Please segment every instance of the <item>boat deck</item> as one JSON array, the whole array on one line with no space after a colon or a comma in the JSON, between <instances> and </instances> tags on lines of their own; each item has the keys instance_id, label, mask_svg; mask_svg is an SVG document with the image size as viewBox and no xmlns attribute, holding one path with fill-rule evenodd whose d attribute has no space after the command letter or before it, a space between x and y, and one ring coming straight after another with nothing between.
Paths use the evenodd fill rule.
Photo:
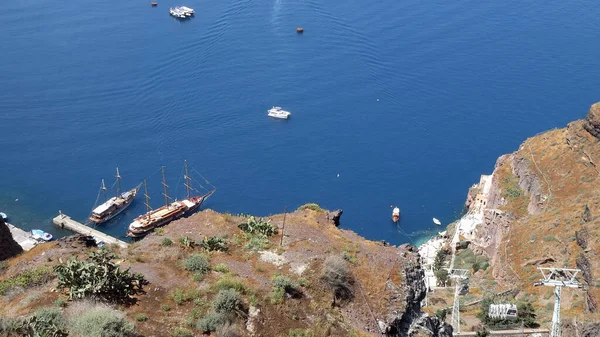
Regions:
<instances>
[{"instance_id":1,"label":"boat deck","mask_svg":"<svg viewBox=\"0 0 600 337\"><path fill-rule=\"evenodd\" d=\"M53 222L56 226L70 230L80 234L89 235L97 238L102 241L106 244L116 244L123 248L127 248L129 244L123 241L118 239L99 231L80 223L74 220L70 217L62 213L53 218Z\"/></svg>"},{"instance_id":2,"label":"boat deck","mask_svg":"<svg viewBox=\"0 0 600 337\"><path fill-rule=\"evenodd\" d=\"M24 251L28 251L32 249L37 243L37 241L33 239L30 233L18 228L11 224L6 223L9 229L14 240L22 247Z\"/></svg>"}]
</instances>

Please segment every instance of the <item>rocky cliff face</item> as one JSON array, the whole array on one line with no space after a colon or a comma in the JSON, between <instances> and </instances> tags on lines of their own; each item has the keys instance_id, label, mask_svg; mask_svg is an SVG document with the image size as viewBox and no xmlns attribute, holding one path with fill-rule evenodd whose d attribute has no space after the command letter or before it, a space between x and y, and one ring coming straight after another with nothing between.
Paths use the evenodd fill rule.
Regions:
<instances>
[{"instance_id":1,"label":"rocky cliff face","mask_svg":"<svg viewBox=\"0 0 600 337\"><path fill-rule=\"evenodd\" d=\"M531 284L541 277L536 267L566 267L582 269L580 280L583 284L591 286L587 292L571 290L563 293L563 309L568 312L567 317L578 317L595 311L600 292L595 285L594 276L600 267L600 191L597 187L600 180L600 102L591 107L585 120L572 122L566 128L552 130L528 139L513 153L502 156L497 161L492 178L492 185L485 210L483 223L477 227L473 251L490 257L491 277L504 289L509 287L521 289L521 295L535 299L534 307L541 308L551 305L553 298L544 295L548 289L534 288ZM579 337L588 328L581 325ZM471 195L466 201L473 200ZM585 336L597 336L589 333Z\"/></svg>"},{"instance_id":2,"label":"rocky cliff face","mask_svg":"<svg viewBox=\"0 0 600 337\"><path fill-rule=\"evenodd\" d=\"M22 252L23 251L20 245L13 239L9 229L4 222L4 221L0 216L0 260L4 260L14 256Z\"/></svg>"},{"instance_id":3,"label":"rocky cliff face","mask_svg":"<svg viewBox=\"0 0 600 337\"><path fill-rule=\"evenodd\" d=\"M418 336L445 337L451 337L453 329L450 325L440 321L437 317L432 317L425 314L421 311L421 303L424 299L427 291L424 281L424 272L419 262L420 258L417 251L416 247L408 245L404 245L399 248L400 257L404 263L401 271L402 277L402 289L398 289L393 282L388 281L387 286L390 291L396 295L389 296L390 307L397 308L389 313L386 324L379 324L382 326L386 336Z\"/></svg>"}]
</instances>

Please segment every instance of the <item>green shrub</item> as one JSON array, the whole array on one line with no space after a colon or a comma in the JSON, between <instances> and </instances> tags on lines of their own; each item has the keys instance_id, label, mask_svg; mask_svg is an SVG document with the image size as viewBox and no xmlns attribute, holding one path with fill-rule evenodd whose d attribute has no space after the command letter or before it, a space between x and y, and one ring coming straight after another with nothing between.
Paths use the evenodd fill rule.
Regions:
<instances>
[{"instance_id":1,"label":"green shrub","mask_svg":"<svg viewBox=\"0 0 600 337\"><path fill-rule=\"evenodd\" d=\"M238 224L238 227L243 231L250 234L261 234L268 237L273 235L278 232L277 227L271 224L267 221L265 221L261 218L257 219L251 215L245 223Z\"/></svg>"},{"instance_id":2,"label":"green shrub","mask_svg":"<svg viewBox=\"0 0 600 337\"><path fill-rule=\"evenodd\" d=\"M166 247L171 246L173 242L172 241L170 238L164 238L161 243L161 246Z\"/></svg>"},{"instance_id":3,"label":"green shrub","mask_svg":"<svg viewBox=\"0 0 600 337\"><path fill-rule=\"evenodd\" d=\"M228 249L227 243L224 239L216 237L212 237L208 239L204 239L200 244L201 247L209 251L227 251Z\"/></svg>"},{"instance_id":4,"label":"green shrub","mask_svg":"<svg viewBox=\"0 0 600 337\"><path fill-rule=\"evenodd\" d=\"M38 317L34 315L27 318L21 320L17 322L12 333L20 336L27 337L68 337L68 332L54 323Z\"/></svg>"},{"instance_id":5,"label":"green shrub","mask_svg":"<svg viewBox=\"0 0 600 337\"><path fill-rule=\"evenodd\" d=\"M449 275L447 270L445 269L438 269L438 270L434 272L437 282L437 286L445 286L449 279Z\"/></svg>"},{"instance_id":6,"label":"green shrub","mask_svg":"<svg viewBox=\"0 0 600 337\"><path fill-rule=\"evenodd\" d=\"M148 320L148 316L147 315L142 313L139 313L135 315L135 320L139 322L144 322Z\"/></svg>"},{"instance_id":7,"label":"green shrub","mask_svg":"<svg viewBox=\"0 0 600 337\"><path fill-rule=\"evenodd\" d=\"M238 316L243 314L243 304L242 299L239 293L232 289L226 289L224 290L220 290L213 302L212 307L215 313L220 314L227 316Z\"/></svg>"},{"instance_id":8,"label":"green shrub","mask_svg":"<svg viewBox=\"0 0 600 337\"><path fill-rule=\"evenodd\" d=\"M244 249L254 251L259 251L268 249L270 243L267 237L263 235L259 234L255 235L250 236L248 242L244 245Z\"/></svg>"},{"instance_id":9,"label":"green shrub","mask_svg":"<svg viewBox=\"0 0 600 337\"><path fill-rule=\"evenodd\" d=\"M114 255L106 249L101 249L96 252L91 252L87 261L80 261L74 258L65 263L55 266L54 269L58 277L58 289L68 289L70 299L77 298L83 298L87 296L97 297L108 301L121 302L125 302L130 301L132 296L142 291L143 284L146 282L142 274L132 274L129 268L125 270L121 270L118 265L112 262Z\"/></svg>"},{"instance_id":10,"label":"green shrub","mask_svg":"<svg viewBox=\"0 0 600 337\"><path fill-rule=\"evenodd\" d=\"M298 284L287 277L282 275L278 275L272 279L273 293L272 299L279 301L283 297L281 293L283 292L284 295L287 294L294 298L299 298L302 294L298 289Z\"/></svg>"},{"instance_id":11,"label":"green shrub","mask_svg":"<svg viewBox=\"0 0 600 337\"><path fill-rule=\"evenodd\" d=\"M213 288L219 290L223 290L232 289L242 294L249 294L252 292L247 287L244 281L235 278L229 275L224 275L213 284Z\"/></svg>"},{"instance_id":12,"label":"green shrub","mask_svg":"<svg viewBox=\"0 0 600 337\"><path fill-rule=\"evenodd\" d=\"M161 306L161 310L166 312L169 311L170 311L170 306L164 304L162 305Z\"/></svg>"},{"instance_id":13,"label":"green shrub","mask_svg":"<svg viewBox=\"0 0 600 337\"><path fill-rule=\"evenodd\" d=\"M318 204L314 203L307 203L303 205L302 204L299 208L298 206L298 210L302 211L303 210L310 210L318 212L324 212L324 211Z\"/></svg>"},{"instance_id":14,"label":"green shrub","mask_svg":"<svg viewBox=\"0 0 600 337\"><path fill-rule=\"evenodd\" d=\"M354 278L348 266L347 262L338 256L328 256L324 262L320 277L333 292L334 294L334 299L351 300L354 296L353 286Z\"/></svg>"},{"instance_id":15,"label":"green shrub","mask_svg":"<svg viewBox=\"0 0 600 337\"><path fill-rule=\"evenodd\" d=\"M179 238L179 242L182 246L190 248L194 248L196 245L196 244L193 240L186 236Z\"/></svg>"},{"instance_id":16,"label":"green shrub","mask_svg":"<svg viewBox=\"0 0 600 337\"><path fill-rule=\"evenodd\" d=\"M25 289L31 287L47 283L49 281L55 277L51 267L47 266L42 266L37 268L28 270L21 273L13 277L0 282L0 295L4 295L10 290L17 288L21 288Z\"/></svg>"},{"instance_id":17,"label":"green shrub","mask_svg":"<svg viewBox=\"0 0 600 337\"><path fill-rule=\"evenodd\" d=\"M220 263L212 267L212 270L217 272L224 273L228 273L229 271L229 269L227 265L222 263Z\"/></svg>"},{"instance_id":18,"label":"green shrub","mask_svg":"<svg viewBox=\"0 0 600 337\"><path fill-rule=\"evenodd\" d=\"M161 236L164 235L165 231L164 227L157 227L159 228L155 228L154 231L157 235Z\"/></svg>"},{"instance_id":19,"label":"green shrub","mask_svg":"<svg viewBox=\"0 0 600 337\"><path fill-rule=\"evenodd\" d=\"M67 306L67 301L61 296L54 301L54 305L57 307L59 307L63 308Z\"/></svg>"},{"instance_id":20,"label":"green shrub","mask_svg":"<svg viewBox=\"0 0 600 337\"><path fill-rule=\"evenodd\" d=\"M64 323L64 318L63 313L60 309L52 307L45 307L39 309L35 311L34 316L40 321L44 321L59 326L63 326L65 322Z\"/></svg>"},{"instance_id":21,"label":"green shrub","mask_svg":"<svg viewBox=\"0 0 600 337\"><path fill-rule=\"evenodd\" d=\"M210 264L209 257L203 254L191 254L184 262L185 269L193 272L198 273L204 274L210 271Z\"/></svg>"},{"instance_id":22,"label":"green shrub","mask_svg":"<svg viewBox=\"0 0 600 337\"><path fill-rule=\"evenodd\" d=\"M186 328L182 327L177 327L172 330L171 335L173 337L193 337L194 335L191 331Z\"/></svg>"},{"instance_id":23,"label":"green shrub","mask_svg":"<svg viewBox=\"0 0 600 337\"><path fill-rule=\"evenodd\" d=\"M213 332L222 327L227 323L227 319L223 315L213 312L211 312L204 317L198 320L196 327L198 330L204 333L208 333Z\"/></svg>"},{"instance_id":24,"label":"green shrub","mask_svg":"<svg viewBox=\"0 0 600 337\"><path fill-rule=\"evenodd\" d=\"M73 337L124 337L135 336L135 324L126 321L124 313L103 305L97 305L83 302L72 306L68 321L69 331Z\"/></svg>"},{"instance_id":25,"label":"green shrub","mask_svg":"<svg viewBox=\"0 0 600 337\"><path fill-rule=\"evenodd\" d=\"M548 242L557 241L557 240L554 236L550 235L548 235L543 238L543 241Z\"/></svg>"},{"instance_id":26,"label":"green shrub","mask_svg":"<svg viewBox=\"0 0 600 337\"><path fill-rule=\"evenodd\" d=\"M179 288L175 288L171 294L170 297L175 303L179 305L183 303L185 300L185 296L183 290Z\"/></svg>"},{"instance_id":27,"label":"green shrub","mask_svg":"<svg viewBox=\"0 0 600 337\"><path fill-rule=\"evenodd\" d=\"M313 337L313 334L311 330L307 329L290 329L288 332L288 337Z\"/></svg>"}]
</instances>

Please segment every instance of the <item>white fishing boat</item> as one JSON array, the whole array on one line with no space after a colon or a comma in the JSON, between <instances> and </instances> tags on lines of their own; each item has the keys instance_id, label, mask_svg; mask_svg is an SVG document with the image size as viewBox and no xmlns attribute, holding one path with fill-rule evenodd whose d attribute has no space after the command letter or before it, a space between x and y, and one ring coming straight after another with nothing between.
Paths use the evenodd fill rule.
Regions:
<instances>
[{"instance_id":1,"label":"white fishing boat","mask_svg":"<svg viewBox=\"0 0 600 337\"><path fill-rule=\"evenodd\" d=\"M179 9L182 12L187 16L191 16L195 14L195 13L194 9L190 8L186 6L180 6L175 8Z\"/></svg>"},{"instance_id":2,"label":"white fishing boat","mask_svg":"<svg viewBox=\"0 0 600 337\"><path fill-rule=\"evenodd\" d=\"M45 242L52 240L53 236L51 234L38 229L35 229L31 231L32 238L38 241L47 241Z\"/></svg>"},{"instance_id":3,"label":"white fishing boat","mask_svg":"<svg viewBox=\"0 0 600 337\"><path fill-rule=\"evenodd\" d=\"M277 106L273 106L272 108L268 110L268 116L281 119L288 119L291 114L291 112L283 110L282 109L282 108Z\"/></svg>"},{"instance_id":4,"label":"white fishing boat","mask_svg":"<svg viewBox=\"0 0 600 337\"><path fill-rule=\"evenodd\" d=\"M433 218L433 222L437 225L441 225L441 221L436 218Z\"/></svg>"}]
</instances>

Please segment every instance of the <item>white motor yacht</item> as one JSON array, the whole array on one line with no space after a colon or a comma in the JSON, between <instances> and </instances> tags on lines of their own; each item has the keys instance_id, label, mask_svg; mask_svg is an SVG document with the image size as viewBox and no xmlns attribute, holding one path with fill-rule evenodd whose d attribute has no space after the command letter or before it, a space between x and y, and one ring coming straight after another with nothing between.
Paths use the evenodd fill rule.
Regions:
<instances>
[{"instance_id":1,"label":"white motor yacht","mask_svg":"<svg viewBox=\"0 0 600 337\"><path fill-rule=\"evenodd\" d=\"M268 116L281 119L288 119L288 117L292 114L289 112L284 110L280 107L273 106L272 108L268 110Z\"/></svg>"},{"instance_id":2,"label":"white motor yacht","mask_svg":"<svg viewBox=\"0 0 600 337\"><path fill-rule=\"evenodd\" d=\"M177 8L170 8L170 10L169 11L171 15L177 18L186 18L186 14L184 12Z\"/></svg>"},{"instance_id":3,"label":"white motor yacht","mask_svg":"<svg viewBox=\"0 0 600 337\"><path fill-rule=\"evenodd\" d=\"M195 14L195 13L194 9L190 8L186 6L181 6L177 8L187 16L191 16Z\"/></svg>"}]
</instances>

